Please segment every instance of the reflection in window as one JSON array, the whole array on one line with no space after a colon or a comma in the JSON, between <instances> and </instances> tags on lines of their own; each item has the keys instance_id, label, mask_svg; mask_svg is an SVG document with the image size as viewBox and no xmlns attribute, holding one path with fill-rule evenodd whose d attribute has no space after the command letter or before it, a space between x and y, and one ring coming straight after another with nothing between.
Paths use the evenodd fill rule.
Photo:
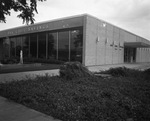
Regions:
<instances>
[{"instance_id":1,"label":"reflection in window","mask_svg":"<svg viewBox=\"0 0 150 121\"><path fill-rule=\"evenodd\" d=\"M40 58L44 58L45 60L47 56L48 59L56 59L64 61L78 61L82 62L82 57L83 39L83 33L82 29L72 29L70 30L53 32L49 32L35 33L28 35L24 35L16 37L12 37L3 39L3 45L4 53L4 57L16 57L16 56L20 57L20 51L22 48L23 52L23 57Z\"/></svg>"},{"instance_id":2,"label":"reflection in window","mask_svg":"<svg viewBox=\"0 0 150 121\"><path fill-rule=\"evenodd\" d=\"M4 58L7 57L5 58L9 57L9 53L10 43L10 39L8 38L4 39L3 40L3 48Z\"/></svg>"},{"instance_id":3,"label":"reflection in window","mask_svg":"<svg viewBox=\"0 0 150 121\"><path fill-rule=\"evenodd\" d=\"M38 36L38 58L46 58L46 33L39 33Z\"/></svg>"},{"instance_id":4,"label":"reflection in window","mask_svg":"<svg viewBox=\"0 0 150 121\"><path fill-rule=\"evenodd\" d=\"M21 37L16 37L16 56L19 57L20 57L20 52L22 48L22 41L21 43L22 39Z\"/></svg>"},{"instance_id":5,"label":"reflection in window","mask_svg":"<svg viewBox=\"0 0 150 121\"><path fill-rule=\"evenodd\" d=\"M58 58L59 60L68 61L69 59L69 31L62 31L64 32L59 32L59 36L58 39L59 37L58 44Z\"/></svg>"},{"instance_id":6,"label":"reflection in window","mask_svg":"<svg viewBox=\"0 0 150 121\"><path fill-rule=\"evenodd\" d=\"M16 38L10 38L10 57L16 57Z\"/></svg>"},{"instance_id":7,"label":"reflection in window","mask_svg":"<svg viewBox=\"0 0 150 121\"><path fill-rule=\"evenodd\" d=\"M57 59L57 33L49 33L48 36L48 59Z\"/></svg>"},{"instance_id":8,"label":"reflection in window","mask_svg":"<svg viewBox=\"0 0 150 121\"><path fill-rule=\"evenodd\" d=\"M29 36L25 35L27 36L23 36L22 38L22 42L23 56L25 57L29 57Z\"/></svg>"},{"instance_id":9,"label":"reflection in window","mask_svg":"<svg viewBox=\"0 0 150 121\"><path fill-rule=\"evenodd\" d=\"M70 55L71 53L70 57L70 61L77 61L82 62L82 53L83 41L83 37L82 30L74 30L70 32L72 33L71 34L70 49Z\"/></svg>"},{"instance_id":10,"label":"reflection in window","mask_svg":"<svg viewBox=\"0 0 150 121\"><path fill-rule=\"evenodd\" d=\"M30 57L36 58L37 56L37 34L31 34L30 37Z\"/></svg>"}]
</instances>

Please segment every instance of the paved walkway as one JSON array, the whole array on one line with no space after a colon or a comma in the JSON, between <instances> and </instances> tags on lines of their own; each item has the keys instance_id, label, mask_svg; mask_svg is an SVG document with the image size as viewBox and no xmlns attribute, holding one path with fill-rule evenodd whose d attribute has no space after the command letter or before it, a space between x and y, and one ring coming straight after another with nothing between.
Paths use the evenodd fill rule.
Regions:
<instances>
[{"instance_id":1,"label":"paved walkway","mask_svg":"<svg viewBox=\"0 0 150 121\"><path fill-rule=\"evenodd\" d=\"M144 70L150 68L150 63L133 63L135 64L131 63L132 64L127 63L127 65L125 62L124 64L120 64L108 65L94 66L92 66L90 67L89 65L88 69L93 72L97 72L110 69L111 68L121 67L125 67L135 69Z\"/></svg>"},{"instance_id":2,"label":"paved walkway","mask_svg":"<svg viewBox=\"0 0 150 121\"><path fill-rule=\"evenodd\" d=\"M46 115L42 113L36 111L32 109L30 109L24 106L13 102L6 99L7 98L0 97L0 121L59 121L61 120L57 120L52 117Z\"/></svg>"}]
</instances>

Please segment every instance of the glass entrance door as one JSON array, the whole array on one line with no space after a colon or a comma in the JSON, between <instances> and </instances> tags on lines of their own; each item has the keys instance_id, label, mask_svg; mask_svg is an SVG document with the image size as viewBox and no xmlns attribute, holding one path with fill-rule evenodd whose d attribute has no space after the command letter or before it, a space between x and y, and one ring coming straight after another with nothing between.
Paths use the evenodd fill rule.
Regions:
<instances>
[{"instance_id":1,"label":"glass entrance door","mask_svg":"<svg viewBox=\"0 0 150 121\"><path fill-rule=\"evenodd\" d=\"M137 62L136 61L136 48L132 48L126 47L124 50L124 62L131 63Z\"/></svg>"}]
</instances>

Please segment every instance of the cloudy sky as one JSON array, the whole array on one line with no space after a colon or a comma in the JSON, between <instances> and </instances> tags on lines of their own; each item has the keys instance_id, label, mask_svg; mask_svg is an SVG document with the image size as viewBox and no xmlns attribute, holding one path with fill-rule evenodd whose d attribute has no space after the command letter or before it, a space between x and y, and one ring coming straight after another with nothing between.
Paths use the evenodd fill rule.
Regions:
<instances>
[{"instance_id":1,"label":"cloudy sky","mask_svg":"<svg viewBox=\"0 0 150 121\"><path fill-rule=\"evenodd\" d=\"M150 0L46 0L48 1L41 3L40 1L38 4L38 14L36 14L35 19L36 19L35 23L54 19L75 15L82 14L86 13L108 22L112 24L122 28L150 40ZM23 25L22 20L16 17L18 13L12 12L11 16L7 16L7 23L0 23L0 30L2 30L6 29Z\"/></svg>"}]
</instances>

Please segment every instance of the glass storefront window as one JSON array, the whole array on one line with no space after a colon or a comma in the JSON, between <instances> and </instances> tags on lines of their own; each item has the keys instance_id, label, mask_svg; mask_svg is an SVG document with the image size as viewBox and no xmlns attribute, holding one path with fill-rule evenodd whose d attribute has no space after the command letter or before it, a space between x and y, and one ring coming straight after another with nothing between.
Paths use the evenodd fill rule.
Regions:
<instances>
[{"instance_id":1,"label":"glass storefront window","mask_svg":"<svg viewBox=\"0 0 150 121\"><path fill-rule=\"evenodd\" d=\"M46 58L46 33L38 33L38 58Z\"/></svg>"},{"instance_id":2,"label":"glass storefront window","mask_svg":"<svg viewBox=\"0 0 150 121\"><path fill-rule=\"evenodd\" d=\"M25 36L23 36L22 38L22 42L23 56L25 57L29 57L29 36L27 35Z\"/></svg>"},{"instance_id":3,"label":"glass storefront window","mask_svg":"<svg viewBox=\"0 0 150 121\"><path fill-rule=\"evenodd\" d=\"M83 35L82 30L76 29L77 30L73 30L69 33L71 34L70 47L70 61L77 61L82 62L82 55L83 41Z\"/></svg>"},{"instance_id":4,"label":"glass storefront window","mask_svg":"<svg viewBox=\"0 0 150 121\"><path fill-rule=\"evenodd\" d=\"M4 51L4 47L3 43L4 39L0 38L0 62L1 64L1 60L4 56L4 52L2 51Z\"/></svg>"},{"instance_id":5,"label":"glass storefront window","mask_svg":"<svg viewBox=\"0 0 150 121\"><path fill-rule=\"evenodd\" d=\"M127 47L129 48L125 47L124 50L124 62L130 63L135 62L136 62L136 48L131 48Z\"/></svg>"},{"instance_id":6,"label":"glass storefront window","mask_svg":"<svg viewBox=\"0 0 150 121\"><path fill-rule=\"evenodd\" d=\"M14 37L15 38L10 38L10 57L16 57L16 38Z\"/></svg>"},{"instance_id":7,"label":"glass storefront window","mask_svg":"<svg viewBox=\"0 0 150 121\"><path fill-rule=\"evenodd\" d=\"M57 59L57 33L48 33L48 47L47 45L48 49L47 48L48 51L48 59Z\"/></svg>"},{"instance_id":8,"label":"glass storefront window","mask_svg":"<svg viewBox=\"0 0 150 121\"><path fill-rule=\"evenodd\" d=\"M4 39L3 40L3 48L4 58L8 58L9 56L10 43L10 39L8 38Z\"/></svg>"},{"instance_id":9,"label":"glass storefront window","mask_svg":"<svg viewBox=\"0 0 150 121\"><path fill-rule=\"evenodd\" d=\"M22 48L22 37L16 37L16 56L19 57L20 57L20 52Z\"/></svg>"},{"instance_id":10,"label":"glass storefront window","mask_svg":"<svg viewBox=\"0 0 150 121\"><path fill-rule=\"evenodd\" d=\"M63 61L77 61L82 62L82 58L83 40L83 32L82 28L77 28L75 29L66 30L62 31L62 30L55 32L47 32L35 33L27 35L23 35L16 37L4 38L3 41L3 49L5 53L3 53L4 57L20 57L20 50L23 50L23 57L37 58L50 59L54 60L57 59Z\"/></svg>"},{"instance_id":11,"label":"glass storefront window","mask_svg":"<svg viewBox=\"0 0 150 121\"><path fill-rule=\"evenodd\" d=\"M37 34L31 34L30 37L30 57L33 58L37 58Z\"/></svg>"},{"instance_id":12,"label":"glass storefront window","mask_svg":"<svg viewBox=\"0 0 150 121\"><path fill-rule=\"evenodd\" d=\"M59 34L58 39L59 37L58 42L58 59L64 61L69 61L69 31L61 31L63 32L59 32Z\"/></svg>"}]
</instances>

